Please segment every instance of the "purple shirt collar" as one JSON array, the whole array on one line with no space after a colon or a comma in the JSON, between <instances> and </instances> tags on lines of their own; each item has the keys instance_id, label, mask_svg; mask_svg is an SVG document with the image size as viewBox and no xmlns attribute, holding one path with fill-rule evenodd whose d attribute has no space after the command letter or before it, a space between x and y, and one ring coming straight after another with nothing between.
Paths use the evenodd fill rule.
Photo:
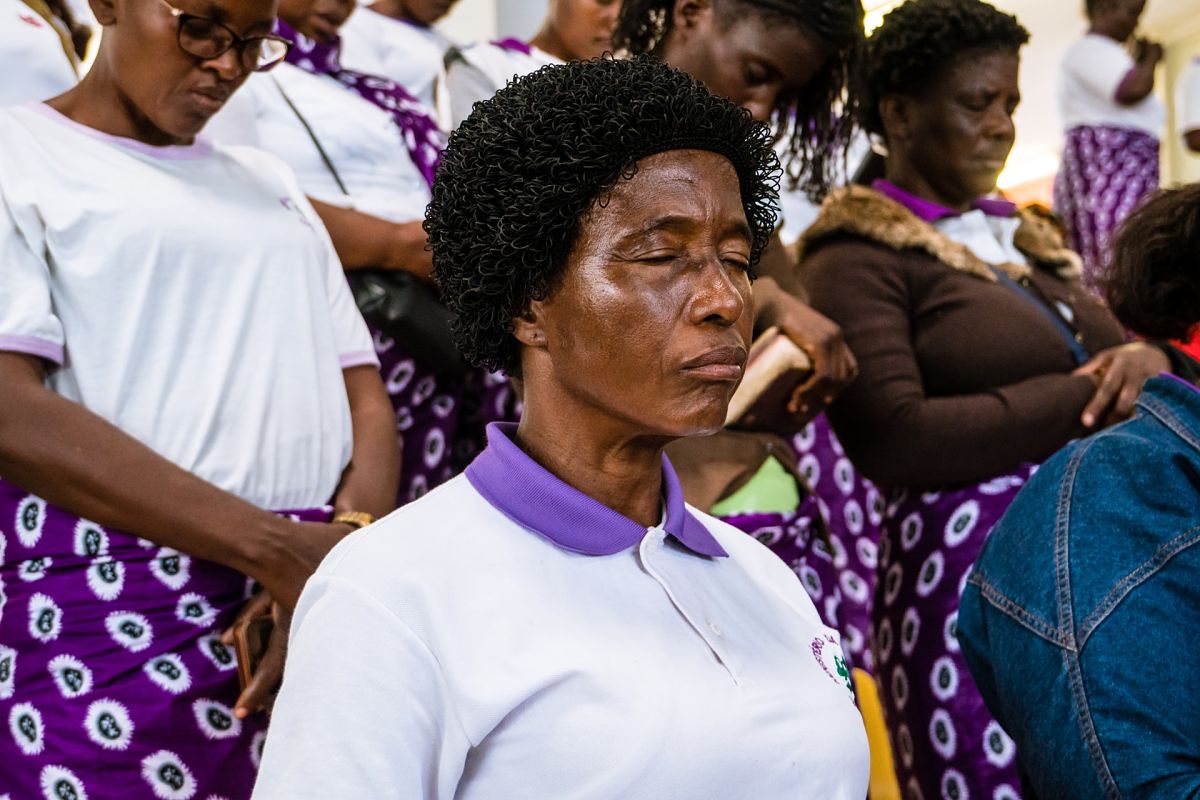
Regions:
<instances>
[{"instance_id":1,"label":"purple shirt collar","mask_svg":"<svg viewBox=\"0 0 1200 800\"><path fill-rule=\"evenodd\" d=\"M646 534L648 529L562 481L533 460L513 442L512 437L518 426L514 423L492 423L487 426L487 447L465 471L466 479L493 507L518 524L544 537L562 549L586 555L612 555L638 544ZM728 555L708 530L686 507L678 477L664 454L663 459L663 486L666 510L665 531L690 550L705 556L724 557Z\"/></svg>"},{"instance_id":2,"label":"purple shirt collar","mask_svg":"<svg viewBox=\"0 0 1200 800\"><path fill-rule=\"evenodd\" d=\"M878 179L872 183L872 188L906 207L915 215L927 223L932 223L948 217L960 216L959 212L931 201L916 196L885 179ZM990 216L1011 217L1017 210L1017 206L1009 201L993 198L982 197L973 202L972 207Z\"/></svg>"},{"instance_id":3,"label":"purple shirt collar","mask_svg":"<svg viewBox=\"0 0 1200 800\"><path fill-rule=\"evenodd\" d=\"M532 46L528 43L515 38L504 38L506 39L494 40L491 44L506 51L517 52L527 55L531 55L532 51Z\"/></svg>"}]
</instances>

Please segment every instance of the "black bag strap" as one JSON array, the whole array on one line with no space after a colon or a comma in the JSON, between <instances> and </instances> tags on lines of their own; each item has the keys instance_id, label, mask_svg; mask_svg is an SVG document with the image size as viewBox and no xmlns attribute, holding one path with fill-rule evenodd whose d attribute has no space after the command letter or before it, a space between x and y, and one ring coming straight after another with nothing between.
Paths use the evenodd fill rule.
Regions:
<instances>
[{"instance_id":1,"label":"black bag strap","mask_svg":"<svg viewBox=\"0 0 1200 800\"><path fill-rule=\"evenodd\" d=\"M1078 333L1064 318L1062 313L1033 288L1015 280L999 268L992 266L993 272L1001 284L1011 289L1019 296L1025 299L1053 324L1056 330L1067 345L1077 365L1082 365L1090 359L1090 354L1082 344Z\"/></svg>"},{"instance_id":2,"label":"black bag strap","mask_svg":"<svg viewBox=\"0 0 1200 800\"><path fill-rule=\"evenodd\" d=\"M349 207L353 208L353 200L346 186L328 154L310 124L291 99L275 76L271 75L270 77L287 105L300 123L314 145L322 161L342 193Z\"/></svg>"}]
</instances>

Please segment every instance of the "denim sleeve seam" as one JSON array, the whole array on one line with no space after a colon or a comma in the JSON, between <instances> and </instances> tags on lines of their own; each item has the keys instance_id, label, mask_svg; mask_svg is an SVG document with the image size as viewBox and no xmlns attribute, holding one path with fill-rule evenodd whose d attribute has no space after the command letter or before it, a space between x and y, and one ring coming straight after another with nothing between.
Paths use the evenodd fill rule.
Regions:
<instances>
[{"instance_id":1,"label":"denim sleeve seam","mask_svg":"<svg viewBox=\"0 0 1200 800\"><path fill-rule=\"evenodd\" d=\"M1078 646L1081 650L1088 639L1130 593L1139 586L1152 578L1176 556L1200 541L1200 524L1179 534L1163 544L1158 548L1152 558L1137 567L1111 588L1094 611L1085 618L1081 624L1076 638Z\"/></svg>"},{"instance_id":2,"label":"denim sleeve seam","mask_svg":"<svg viewBox=\"0 0 1200 800\"><path fill-rule=\"evenodd\" d=\"M1121 794L1109 767L1096 731L1082 677L1078 653L1064 649L1063 654L1064 664L1076 711L1076 718L1093 764L1096 775L1103 789L1106 800L1120 800Z\"/></svg>"},{"instance_id":3,"label":"denim sleeve seam","mask_svg":"<svg viewBox=\"0 0 1200 800\"><path fill-rule=\"evenodd\" d=\"M1056 647L1070 647L1065 637L1049 623L1037 617L1003 593L978 572L973 572L967 582L977 587L984 600L1013 621Z\"/></svg>"}]
</instances>

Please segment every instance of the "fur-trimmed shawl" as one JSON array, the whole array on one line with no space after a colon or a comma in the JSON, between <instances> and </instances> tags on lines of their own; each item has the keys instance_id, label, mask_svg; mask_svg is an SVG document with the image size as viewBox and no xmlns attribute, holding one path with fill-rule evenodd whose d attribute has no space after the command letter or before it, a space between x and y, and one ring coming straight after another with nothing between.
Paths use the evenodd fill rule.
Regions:
<instances>
[{"instance_id":1,"label":"fur-trimmed shawl","mask_svg":"<svg viewBox=\"0 0 1200 800\"><path fill-rule=\"evenodd\" d=\"M859 185L835 189L823 202L817 219L801 238L799 244L799 259L821 242L837 235L849 235L869 240L895 251L914 250L926 253L949 267L988 281L997 281L993 271L966 246L949 238L911 212L903 205L874 190ZM1027 211L1018 211L1021 223L1015 234L1014 244L1033 264L1064 279L1081 275L1081 261L1078 255L1066 247L1057 231L1046 221ZM1031 276L1031 266L1006 263L994 266L1016 280Z\"/></svg>"}]
</instances>

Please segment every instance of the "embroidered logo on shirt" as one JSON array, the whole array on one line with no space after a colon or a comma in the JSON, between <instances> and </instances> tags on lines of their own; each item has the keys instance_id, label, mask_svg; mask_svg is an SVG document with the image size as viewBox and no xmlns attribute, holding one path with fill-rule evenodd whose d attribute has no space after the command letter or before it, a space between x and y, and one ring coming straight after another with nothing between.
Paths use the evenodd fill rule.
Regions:
<instances>
[{"instance_id":1,"label":"embroidered logo on shirt","mask_svg":"<svg viewBox=\"0 0 1200 800\"><path fill-rule=\"evenodd\" d=\"M284 208L295 213L306 227L315 232L315 228L308 217L292 198L288 197L280 197L279 202Z\"/></svg>"},{"instance_id":2,"label":"embroidered logo on shirt","mask_svg":"<svg viewBox=\"0 0 1200 800\"><path fill-rule=\"evenodd\" d=\"M829 633L814 637L811 644L811 651L815 660L828 677L837 684L843 685L853 697L853 690L849 668L841 652L840 642L837 637Z\"/></svg>"}]
</instances>

